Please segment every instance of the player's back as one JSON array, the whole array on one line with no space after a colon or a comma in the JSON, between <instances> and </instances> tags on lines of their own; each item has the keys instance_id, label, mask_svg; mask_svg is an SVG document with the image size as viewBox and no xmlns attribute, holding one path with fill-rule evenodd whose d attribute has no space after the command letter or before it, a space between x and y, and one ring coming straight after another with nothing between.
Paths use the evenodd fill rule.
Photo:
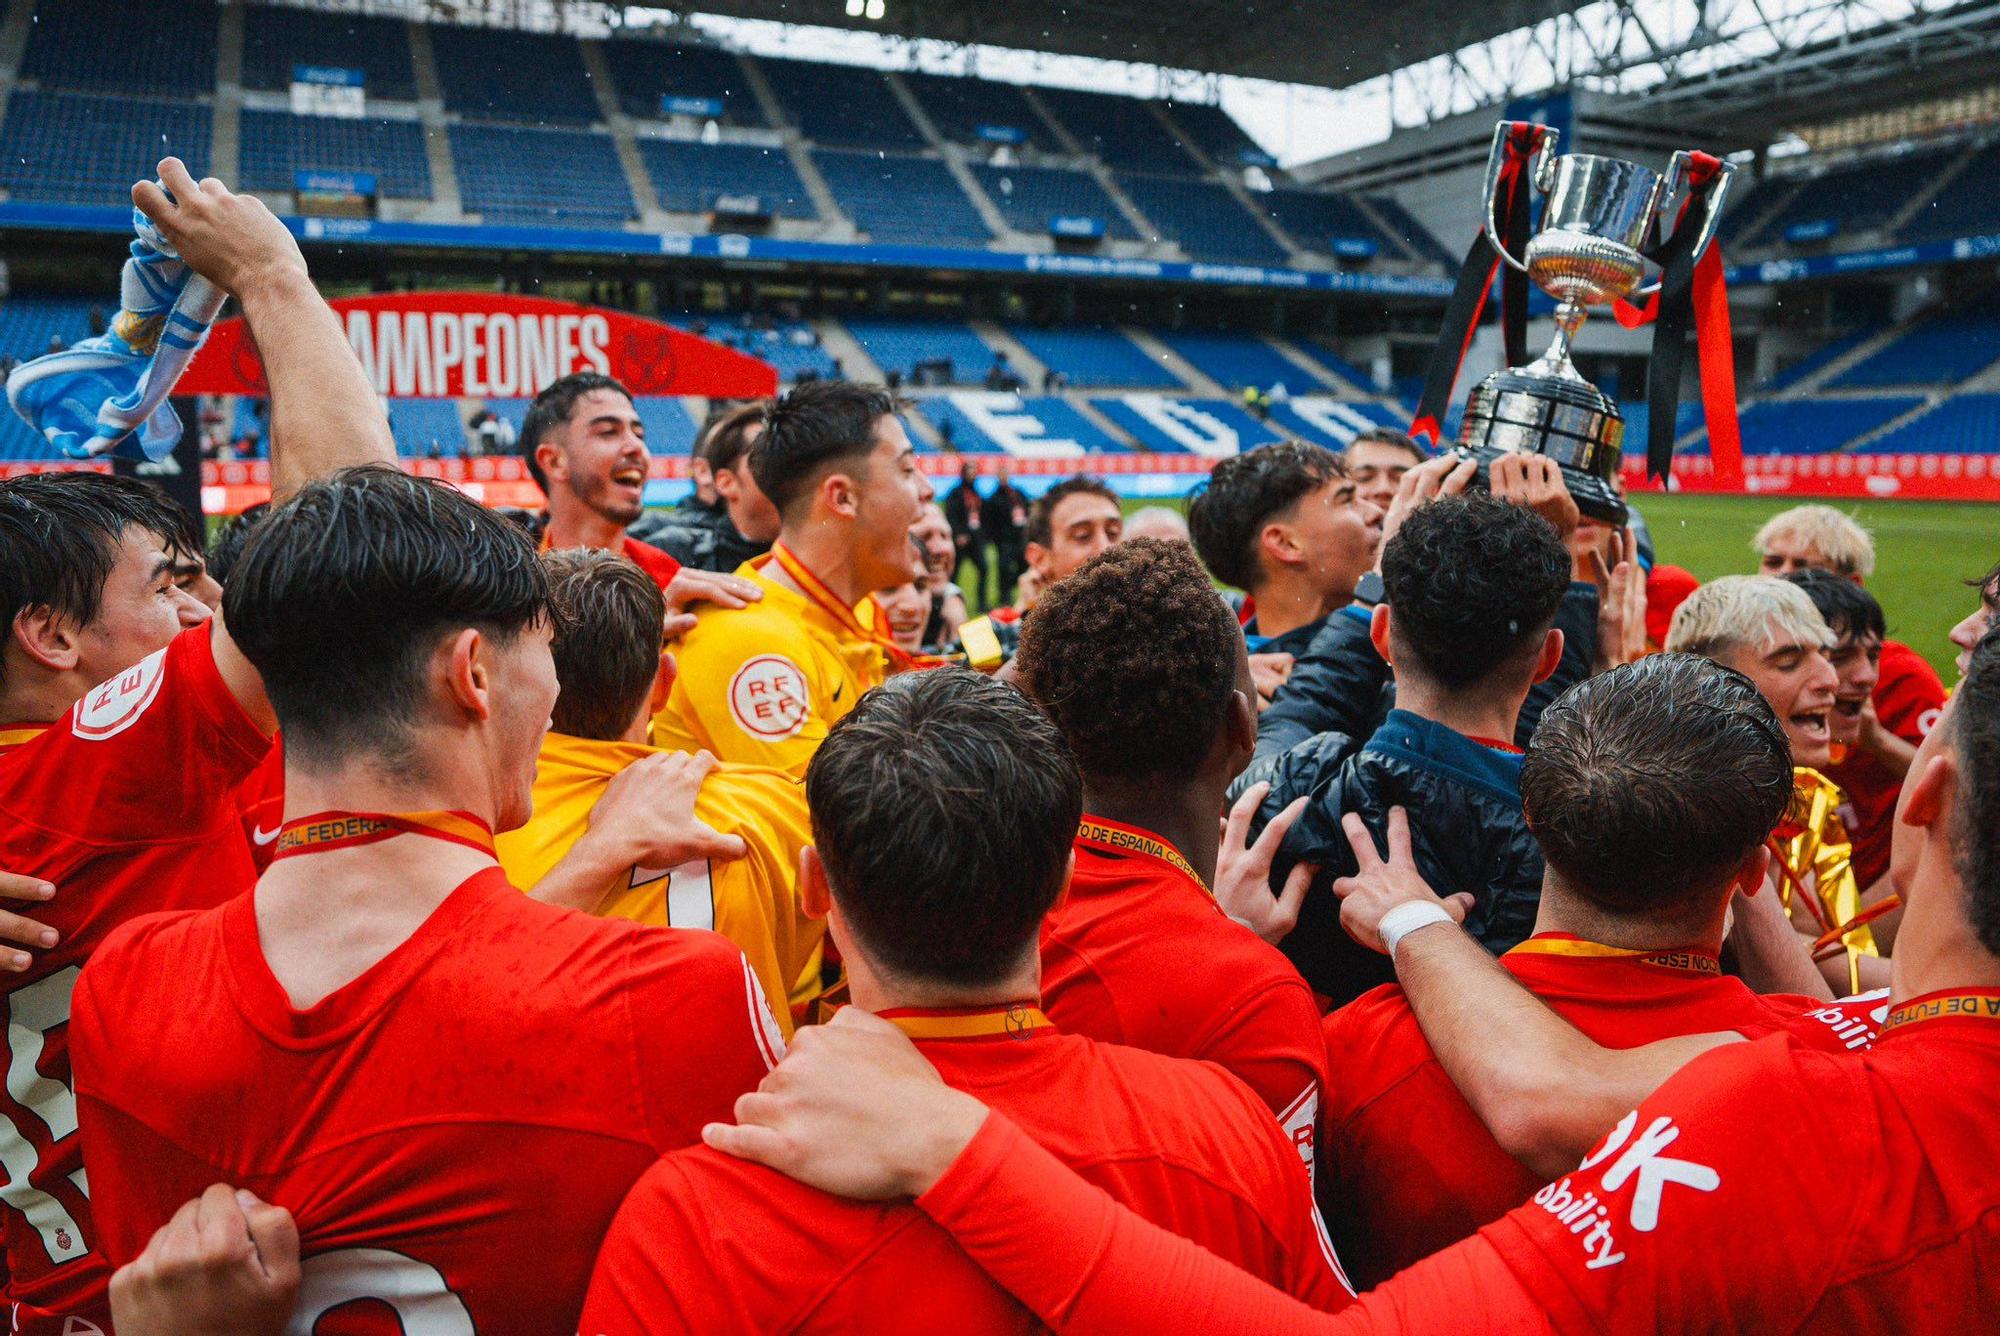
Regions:
<instances>
[{"instance_id":1,"label":"player's back","mask_svg":"<svg viewBox=\"0 0 2000 1336\"><path fill-rule=\"evenodd\" d=\"M355 980L309 1008L295 1009L263 958L252 896L203 914L162 916L138 922L109 942L79 985L74 1030L84 1134L108 1257L127 1261L182 1201L223 1180L291 1209L302 1231L304 1317L369 1297L410 1316L420 1311L453 1315L451 1330L571 1331L595 1247L629 1185L663 1152L690 1143L766 1073L779 1041L739 953L714 934L647 929L549 908L527 899L494 868L468 879L404 942Z\"/></svg>"},{"instance_id":2,"label":"player's back","mask_svg":"<svg viewBox=\"0 0 2000 1336\"><path fill-rule=\"evenodd\" d=\"M70 1314L102 1325L108 1272L97 1255L82 1150L78 1141L68 1036L72 991L83 965L119 925L154 911L213 906L247 888L256 877L233 795L270 749L269 741L237 704L214 667L207 624L182 633L169 646L86 694L69 715L51 726L9 726L0 745L0 870L47 879L59 888L56 899L32 912L60 934L56 947L35 953L28 971L0 976L6 1009L9 1069L21 1074L0 1093L0 1142L9 1299L18 1304L16 1331L38 1331L62 1332Z\"/></svg>"},{"instance_id":3,"label":"player's back","mask_svg":"<svg viewBox=\"0 0 2000 1336\"><path fill-rule=\"evenodd\" d=\"M1032 1317L972 1265L948 1238L911 1205L847 1202L703 1147L671 1155L647 1172L626 1203L600 1258L582 1331L592 1333L849 1331L995 1333L1038 1329ZM1332 1266L1300 1168L1261 1100L1219 1069L1043 1030L916 1041L946 1081L1001 1111L1078 1172L1142 1215L1321 1308L1341 1307L1350 1296Z\"/></svg>"}]
</instances>

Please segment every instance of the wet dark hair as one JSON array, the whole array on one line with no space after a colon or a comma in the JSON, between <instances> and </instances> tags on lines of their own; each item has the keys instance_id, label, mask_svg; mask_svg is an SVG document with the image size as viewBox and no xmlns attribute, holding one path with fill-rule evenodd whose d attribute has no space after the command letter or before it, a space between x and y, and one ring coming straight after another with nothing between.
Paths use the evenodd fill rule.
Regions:
<instances>
[{"instance_id":1,"label":"wet dark hair","mask_svg":"<svg viewBox=\"0 0 2000 1336\"><path fill-rule=\"evenodd\" d=\"M1019 691L968 669L943 668L898 676L866 694L832 727L809 764L805 782L815 846L844 919L873 958L900 976L969 987L998 983L1036 949L1042 920L1059 898L1082 806L1080 777L1066 747L1046 717Z\"/></svg>"},{"instance_id":2,"label":"wet dark hair","mask_svg":"<svg viewBox=\"0 0 2000 1336\"><path fill-rule=\"evenodd\" d=\"M1093 495L1110 501L1115 505L1119 504L1118 494L1101 479L1087 475L1077 475L1057 482L1030 505L1023 533L1024 541L1046 548L1051 546L1053 538L1053 513L1063 500L1076 495Z\"/></svg>"},{"instance_id":3,"label":"wet dark hair","mask_svg":"<svg viewBox=\"0 0 2000 1336\"><path fill-rule=\"evenodd\" d=\"M1959 767L1955 821L1959 842L1958 868L1974 933L1985 950L2000 956L2000 626L1988 631L1972 652L1967 672L1947 715L1950 743Z\"/></svg>"},{"instance_id":4,"label":"wet dark hair","mask_svg":"<svg viewBox=\"0 0 2000 1336\"><path fill-rule=\"evenodd\" d=\"M881 385L847 381L818 381L797 386L771 403L763 412L764 429L749 457L753 479L782 516L806 493L828 464L865 458L874 447L878 423L898 410L895 398Z\"/></svg>"},{"instance_id":5,"label":"wet dark hair","mask_svg":"<svg viewBox=\"0 0 2000 1336\"><path fill-rule=\"evenodd\" d=\"M770 406L768 401L758 400L734 406L711 417L693 448L693 456L707 463L712 470L736 469L751 446L747 439L750 427L762 424Z\"/></svg>"},{"instance_id":6,"label":"wet dark hair","mask_svg":"<svg viewBox=\"0 0 2000 1336\"><path fill-rule=\"evenodd\" d=\"M580 398L594 391L611 390L631 400L631 394L625 385L610 376L592 372L578 372L555 380L535 396L524 418L517 442L518 449L536 483L547 493L547 478L536 457L536 448L546 436L569 421Z\"/></svg>"},{"instance_id":7,"label":"wet dark hair","mask_svg":"<svg viewBox=\"0 0 2000 1336\"><path fill-rule=\"evenodd\" d=\"M1781 577L1803 589L1833 634L1840 638L1870 636L1879 641L1886 636L1885 616L1879 603L1871 593L1851 579L1815 567L1791 572Z\"/></svg>"},{"instance_id":8,"label":"wet dark hair","mask_svg":"<svg viewBox=\"0 0 2000 1336\"><path fill-rule=\"evenodd\" d=\"M621 738L652 691L660 669L661 633L667 606L660 588L645 572L625 557L601 550L578 548L543 553L541 561L548 574L556 627L551 646L560 690L550 720L556 733L610 742Z\"/></svg>"},{"instance_id":9,"label":"wet dark hair","mask_svg":"<svg viewBox=\"0 0 2000 1336\"><path fill-rule=\"evenodd\" d=\"M1419 670L1451 690L1485 681L1497 671L1532 653L1541 643L1570 580L1571 559L1554 526L1529 510L1483 494L1443 497L1413 510L1384 548L1381 561L1384 590L1392 611L1391 634L1400 651L1414 656Z\"/></svg>"},{"instance_id":10,"label":"wet dark hair","mask_svg":"<svg viewBox=\"0 0 2000 1336\"><path fill-rule=\"evenodd\" d=\"M502 644L550 614L547 575L523 530L444 483L411 477L390 466L347 469L307 486L257 525L224 590L223 609L232 639L260 673L282 728L288 757L322 764L368 750L390 765L415 765L408 731L422 705L424 664L441 637L474 626Z\"/></svg>"},{"instance_id":11,"label":"wet dark hair","mask_svg":"<svg viewBox=\"0 0 2000 1336\"><path fill-rule=\"evenodd\" d=\"M1768 837L1793 794L1793 770L1788 741L1780 721L1755 684L1741 673L1696 655L1665 652L1587 679L1558 698L1541 716L1522 765L1521 788L1527 823L1551 868L1570 889L1618 912L1645 912L1718 887Z\"/></svg>"},{"instance_id":12,"label":"wet dark hair","mask_svg":"<svg viewBox=\"0 0 2000 1336\"><path fill-rule=\"evenodd\" d=\"M1347 476L1339 456L1320 445L1288 440L1222 459L1194 495L1187 513L1191 539L1203 563L1218 580L1244 590L1259 582L1261 573L1257 555L1260 536L1266 523L1290 513L1297 503L1329 482Z\"/></svg>"},{"instance_id":13,"label":"wet dark hair","mask_svg":"<svg viewBox=\"0 0 2000 1336\"><path fill-rule=\"evenodd\" d=\"M226 584L230 573L238 562L251 534L270 512L268 503L260 502L225 520L208 546L206 557L208 573L219 583Z\"/></svg>"}]
</instances>

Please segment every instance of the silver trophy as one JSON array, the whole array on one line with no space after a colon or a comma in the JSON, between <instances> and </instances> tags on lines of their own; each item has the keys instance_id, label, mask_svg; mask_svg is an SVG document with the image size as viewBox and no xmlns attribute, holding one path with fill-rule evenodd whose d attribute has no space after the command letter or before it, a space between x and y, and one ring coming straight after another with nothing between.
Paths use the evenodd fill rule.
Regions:
<instances>
[{"instance_id":1,"label":"silver trophy","mask_svg":"<svg viewBox=\"0 0 2000 1336\"><path fill-rule=\"evenodd\" d=\"M1692 160L1687 152L1675 152L1666 175L1622 159L1584 154L1554 155L1559 132L1547 130L1531 166L1530 181L1545 198L1541 221L1520 259L1508 251L1492 207L1505 161L1508 125L1497 126L1486 178L1485 236L1506 264L1520 270L1557 301L1555 337L1546 353L1530 365L1496 371L1471 391L1459 431L1458 449L1479 459L1481 482L1492 459L1503 451L1540 453L1557 461L1582 513L1612 523L1624 523L1627 514L1618 483L1624 422L1617 403L1580 376L1570 358L1571 342L1592 307L1647 296L1641 288L1651 254L1658 249L1661 212L1686 190ZM1692 256L1702 255L1713 238L1734 167L1725 163L1707 196L1701 216L1683 219L1680 225L1698 227Z\"/></svg>"}]
</instances>

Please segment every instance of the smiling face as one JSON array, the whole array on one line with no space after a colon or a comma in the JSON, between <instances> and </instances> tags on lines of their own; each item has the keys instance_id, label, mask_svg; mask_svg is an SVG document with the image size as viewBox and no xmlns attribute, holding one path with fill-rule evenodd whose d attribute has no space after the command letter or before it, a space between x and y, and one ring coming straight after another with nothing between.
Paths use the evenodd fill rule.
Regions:
<instances>
[{"instance_id":1,"label":"smiling face","mask_svg":"<svg viewBox=\"0 0 2000 1336\"><path fill-rule=\"evenodd\" d=\"M1819 644L1786 636L1760 644L1738 644L1716 658L1753 680L1787 731L1795 766L1823 767L1829 762L1832 733L1830 718L1835 706L1839 677Z\"/></svg>"},{"instance_id":2,"label":"smiling face","mask_svg":"<svg viewBox=\"0 0 2000 1336\"><path fill-rule=\"evenodd\" d=\"M910 539L910 530L920 521L933 496L931 485L916 463L914 450L899 419L887 414L877 422L871 450L861 465L846 472L856 486L854 543L856 568L866 588L877 590L892 588L924 575L924 559Z\"/></svg>"},{"instance_id":3,"label":"smiling face","mask_svg":"<svg viewBox=\"0 0 2000 1336\"><path fill-rule=\"evenodd\" d=\"M490 679L491 717L486 721L487 743L494 807L494 830L507 831L524 825L532 813L532 791L540 748L560 689L552 655L553 625L545 618L508 639L485 639L484 648Z\"/></svg>"},{"instance_id":4,"label":"smiling face","mask_svg":"<svg viewBox=\"0 0 2000 1336\"><path fill-rule=\"evenodd\" d=\"M941 508L935 502L926 505L922 516L910 531L911 537L921 549L930 584L939 588L950 579L957 562L956 549L951 529Z\"/></svg>"},{"instance_id":5,"label":"smiling face","mask_svg":"<svg viewBox=\"0 0 2000 1336\"><path fill-rule=\"evenodd\" d=\"M1380 541L1382 512L1361 495L1357 483L1336 476L1298 500L1289 521L1296 545L1303 553L1315 587L1331 600L1344 603L1363 574L1372 566Z\"/></svg>"},{"instance_id":6,"label":"smiling face","mask_svg":"<svg viewBox=\"0 0 2000 1336\"><path fill-rule=\"evenodd\" d=\"M121 537L117 560L105 583L96 617L76 631L77 671L90 684L110 679L170 643L181 630L200 624L212 615L210 609L176 581L177 558L156 534L130 525Z\"/></svg>"},{"instance_id":7,"label":"smiling face","mask_svg":"<svg viewBox=\"0 0 2000 1336\"><path fill-rule=\"evenodd\" d=\"M918 582L913 581L881 592L877 596L885 614L890 637L897 646L911 653L921 651L924 631L931 611L931 593Z\"/></svg>"},{"instance_id":8,"label":"smiling face","mask_svg":"<svg viewBox=\"0 0 2000 1336\"><path fill-rule=\"evenodd\" d=\"M1029 543L1025 549L1028 562L1042 579L1044 589L1076 571L1123 539L1123 517L1119 505L1111 499L1092 492L1078 492L1062 498L1050 513L1050 545Z\"/></svg>"},{"instance_id":9,"label":"smiling face","mask_svg":"<svg viewBox=\"0 0 2000 1336\"><path fill-rule=\"evenodd\" d=\"M1881 639L1864 630L1858 635L1851 632L1841 636L1826 656L1836 675L1836 698L1830 721L1833 740L1850 749L1858 744L1861 728L1861 714L1880 679Z\"/></svg>"},{"instance_id":10,"label":"smiling face","mask_svg":"<svg viewBox=\"0 0 2000 1336\"><path fill-rule=\"evenodd\" d=\"M1385 513L1404 475L1421 461L1404 448L1386 442L1357 440L1347 447L1344 458L1345 468L1361 499Z\"/></svg>"},{"instance_id":11,"label":"smiling face","mask_svg":"<svg viewBox=\"0 0 2000 1336\"><path fill-rule=\"evenodd\" d=\"M537 447L537 457L547 477L553 506L557 492L567 492L585 507L617 526L629 525L642 514L648 466L645 429L631 400L615 389L596 389L579 396L567 421L544 437Z\"/></svg>"}]
</instances>

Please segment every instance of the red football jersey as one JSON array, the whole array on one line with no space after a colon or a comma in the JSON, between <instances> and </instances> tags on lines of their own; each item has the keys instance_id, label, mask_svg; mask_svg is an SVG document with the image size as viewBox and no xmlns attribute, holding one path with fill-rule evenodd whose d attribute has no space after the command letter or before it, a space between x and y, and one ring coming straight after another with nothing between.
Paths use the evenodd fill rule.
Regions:
<instances>
[{"instance_id":1,"label":"red football jersey","mask_svg":"<svg viewBox=\"0 0 2000 1336\"><path fill-rule=\"evenodd\" d=\"M239 788L236 799L244 836L249 845L253 865L259 874L271 864L283 819L284 795L284 756L281 737L275 739L264 761Z\"/></svg>"},{"instance_id":2,"label":"red football jersey","mask_svg":"<svg viewBox=\"0 0 2000 1336\"><path fill-rule=\"evenodd\" d=\"M1852 864L1859 886L1865 890L1884 875L1888 868L1894 813L1903 781L1879 761L1858 752L1828 769L1826 773L1841 789L1847 801L1840 810L1853 846ZM1941 716L1947 693L1931 665L1905 644L1884 640L1882 647L1879 679L1871 700L1883 728L1913 745L1920 744Z\"/></svg>"},{"instance_id":3,"label":"red football jersey","mask_svg":"<svg viewBox=\"0 0 2000 1336\"><path fill-rule=\"evenodd\" d=\"M681 563L668 553L642 541L628 536L623 539L621 551L624 556L638 565L664 590L681 569Z\"/></svg>"},{"instance_id":4,"label":"red football jersey","mask_svg":"<svg viewBox=\"0 0 2000 1336\"><path fill-rule=\"evenodd\" d=\"M662 1333L825 1331L996 1333L1035 1330L1038 1325L908 1202L856 1202L830 1196L766 1169L699 1147L669 1156L646 1173L621 1209L600 1256L580 1330L592 1336ZM1307 1187L1286 1139L1251 1092L1215 1069L1060 1033L1026 1006L1003 1010L884 1014L909 1029L946 1082L1004 1111L1057 1157L1140 1213L1323 1310L1344 1306L1352 1296L1332 1265Z\"/></svg>"},{"instance_id":5,"label":"red football jersey","mask_svg":"<svg viewBox=\"0 0 2000 1336\"><path fill-rule=\"evenodd\" d=\"M1309 987L1284 955L1223 913L1180 853L1149 832L1087 816L1075 845L1075 872L1065 901L1046 918L1040 938L1044 1008L1057 1026L1069 1033L1173 1056L1214 1061L1251 1086L1279 1118L1309 1169L1325 1072L1319 1013Z\"/></svg>"},{"instance_id":6,"label":"red football jersey","mask_svg":"<svg viewBox=\"0 0 2000 1336\"><path fill-rule=\"evenodd\" d=\"M18 1306L15 1331L63 1333L70 1315L108 1328L104 1268L92 1224L79 1138L68 1042L72 990L80 968L114 929L142 913L213 906L251 886L255 876L232 796L270 750L269 740L236 702L213 663L210 624L204 622L118 677L91 690L61 723L5 729L18 743L0 755L0 869L45 878L59 888L55 900L31 912L61 933L59 946L35 955L29 971L0 977L10 1018L7 1034L13 1078L0 1098L0 1205L6 1240L9 1301Z\"/></svg>"},{"instance_id":7,"label":"red football jersey","mask_svg":"<svg viewBox=\"0 0 2000 1336\"><path fill-rule=\"evenodd\" d=\"M1337 1246L1361 1288L1372 1287L1419 1259L1477 1231L1528 1199L1544 1182L1501 1149L1436 1061L1400 988L1390 985L1372 991L1326 1018L1329 1085L1321 1139L1320 1202ZM1758 996L1735 978L1719 974L1713 955L1695 950L1627 955L1561 934L1538 934L1500 958L1521 984L1598 1044L1628 1049L1673 1036L1733 1030L1750 1038L1787 1031L1820 1049L1862 1046L1872 1034L1869 1011L1886 1008L1881 996L1834 1004L1785 995Z\"/></svg>"},{"instance_id":8,"label":"red football jersey","mask_svg":"<svg viewBox=\"0 0 2000 1336\"><path fill-rule=\"evenodd\" d=\"M765 1075L781 1048L776 1025L739 951L714 933L641 927L543 906L518 892L495 867L466 880L403 945L315 1006L295 1010L261 953L253 895L206 913L156 916L128 927L101 950L77 989L73 1037L83 1129L105 1252L115 1265L130 1259L183 1202L217 1181L244 1187L293 1211L301 1232L304 1281L294 1331L374 1332L385 1310L402 1316L405 1331L574 1332L595 1249L629 1187L663 1152L687 1145Z\"/></svg>"}]
</instances>

